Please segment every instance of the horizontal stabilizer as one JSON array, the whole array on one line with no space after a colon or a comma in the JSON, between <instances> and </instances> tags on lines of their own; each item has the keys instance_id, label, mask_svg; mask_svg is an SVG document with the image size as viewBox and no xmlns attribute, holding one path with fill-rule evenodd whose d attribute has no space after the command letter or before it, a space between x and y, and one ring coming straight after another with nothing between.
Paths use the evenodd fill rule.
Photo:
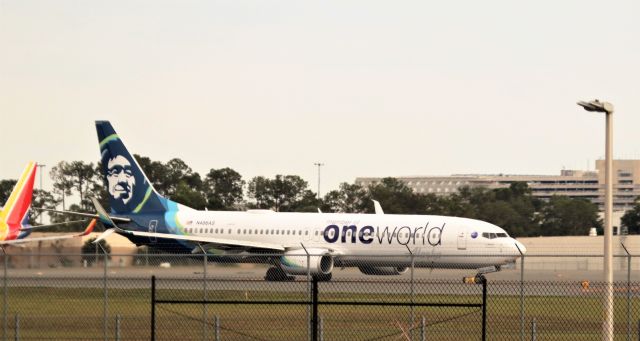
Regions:
<instances>
[{"instance_id":1,"label":"horizontal stabilizer","mask_svg":"<svg viewBox=\"0 0 640 341\"><path fill-rule=\"evenodd\" d=\"M82 237L87 235L92 232L95 226L97 221L96 219L92 219L86 228L82 233L57 236L30 238L18 239L6 241L0 241L0 245L8 245L39 241L52 241L66 239Z\"/></svg>"}]
</instances>

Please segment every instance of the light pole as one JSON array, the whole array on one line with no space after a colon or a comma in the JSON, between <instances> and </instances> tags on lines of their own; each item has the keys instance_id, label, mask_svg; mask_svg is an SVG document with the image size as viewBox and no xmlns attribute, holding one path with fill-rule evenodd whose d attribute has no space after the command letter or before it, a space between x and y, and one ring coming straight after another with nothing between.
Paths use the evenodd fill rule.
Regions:
<instances>
[{"instance_id":1,"label":"light pole","mask_svg":"<svg viewBox=\"0 0 640 341\"><path fill-rule=\"evenodd\" d=\"M612 341L614 334L614 312L613 289L612 284L613 280L612 257L612 184L613 180L612 173L612 137L613 133L612 122L612 115L614 111L613 104L606 102L601 102L597 100L586 102L580 100L577 104L581 106L588 111L605 113L606 118L605 171L605 204L604 219L605 223L604 230L604 280L606 284L606 288L604 298L604 313L605 318L603 322L602 340Z\"/></svg>"},{"instance_id":2,"label":"light pole","mask_svg":"<svg viewBox=\"0 0 640 341\"><path fill-rule=\"evenodd\" d=\"M43 173L42 169L47 166L44 164L37 164L39 175L39 183L40 195L42 195L42 174ZM40 224L42 224L42 219L43 213L41 210L40 215Z\"/></svg>"},{"instance_id":3,"label":"light pole","mask_svg":"<svg viewBox=\"0 0 640 341\"><path fill-rule=\"evenodd\" d=\"M317 162L313 164L318 167L318 191L317 196L318 194L318 200L320 200L320 182L321 166L325 165L324 164L324 163Z\"/></svg>"}]
</instances>

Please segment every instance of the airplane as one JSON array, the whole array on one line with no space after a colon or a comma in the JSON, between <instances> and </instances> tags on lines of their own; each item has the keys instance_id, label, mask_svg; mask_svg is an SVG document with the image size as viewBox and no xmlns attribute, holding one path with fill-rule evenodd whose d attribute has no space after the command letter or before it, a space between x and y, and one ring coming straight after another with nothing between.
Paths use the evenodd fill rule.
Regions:
<instances>
[{"instance_id":1,"label":"airplane","mask_svg":"<svg viewBox=\"0 0 640 341\"><path fill-rule=\"evenodd\" d=\"M97 222L96 218L90 222L82 233L55 236L32 238L25 238L36 228L43 228L72 223L72 222L45 225L31 226L28 222L28 212L31 205L33 189L36 174L37 164L33 162L29 162L18 180L7 201L0 212L0 247L36 241L50 241L80 237L87 235L92 231Z\"/></svg>"},{"instance_id":2,"label":"airplane","mask_svg":"<svg viewBox=\"0 0 640 341\"><path fill-rule=\"evenodd\" d=\"M172 201L157 193L137 162L128 151L120 137L108 121L95 121L101 156L102 173L105 177L111 212L107 212L96 199L92 198L98 216L107 229L97 238L96 242L113 233L123 235L137 245L146 245L169 251L212 254L218 261L268 263L272 264L265 276L265 280L290 280L295 276L310 275L321 281L331 280L333 268L356 267L365 275L399 275L406 272L412 261L416 267L438 268L475 269L479 272L476 276L480 281L485 273L499 271L501 267L514 263L516 259L526 252L526 248L500 227L483 221L465 218L429 215L407 215L385 214L380 204L375 202L376 214L324 213L285 213L268 210L228 211L200 211ZM256 254L266 254L270 257L251 257Z\"/></svg>"}]
</instances>

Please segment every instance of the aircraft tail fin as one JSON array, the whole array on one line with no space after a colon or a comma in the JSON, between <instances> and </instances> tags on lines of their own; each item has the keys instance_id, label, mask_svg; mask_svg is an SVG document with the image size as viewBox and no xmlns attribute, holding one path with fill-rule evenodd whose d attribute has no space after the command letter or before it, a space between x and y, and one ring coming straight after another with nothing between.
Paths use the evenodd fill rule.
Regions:
<instances>
[{"instance_id":1,"label":"aircraft tail fin","mask_svg":"<svg viewBox=\"0 0 640 341\"><path fill-rule=\"evenodd\" d=\"M107 187L111 211L120 214L155 213L166 212L171 202L157 193L137 162L127 149L109 121L96 121L96 127L101 155L102 171Z\"/></svg>"},{"instance_id":2,"label":"aircraft tail fin","mask_svg":"<svg viewBox=\"0 0 640 341\"><path fill-rule=\"evenodd\" d=\"M21 175L8 199L0 213L0 228L4 227L5 231L0 230L0 236L4 235L4 240L15 239L20 232L21 225L27 219L28 211L31 205L36 170L37 164L33 162L29 162Z\"/></svg>"}]
</instances>

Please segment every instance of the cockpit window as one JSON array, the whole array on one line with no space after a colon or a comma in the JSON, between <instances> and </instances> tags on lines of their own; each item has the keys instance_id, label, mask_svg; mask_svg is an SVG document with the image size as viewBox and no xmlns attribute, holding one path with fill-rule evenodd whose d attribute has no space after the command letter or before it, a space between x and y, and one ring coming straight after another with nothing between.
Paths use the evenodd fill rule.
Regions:
<instances>
[{"instance_id":1,"label":"cockpit window","mask_svg":"<svg viewBox=\"0 0 640 341\"><path fill-rule=\"evenodd\" d=\"M500 235L505 233L498 233L500 234L485 232L483 232L482 235L482 237L489 239L493 239L501 237Z\"/></svg>"},{"instance_id":2,"label":"cockpit window","mask_svg":"<svg viewBox=\"0 0 640 341\"><path fill-rule=\"evenodd\" d=\"M505 238L509 237L507 233L501 232L503 233L495 233L487 232L483 232L482 235L483 238L492 239L501 238Z\"/></svg>"}]
</instances>

